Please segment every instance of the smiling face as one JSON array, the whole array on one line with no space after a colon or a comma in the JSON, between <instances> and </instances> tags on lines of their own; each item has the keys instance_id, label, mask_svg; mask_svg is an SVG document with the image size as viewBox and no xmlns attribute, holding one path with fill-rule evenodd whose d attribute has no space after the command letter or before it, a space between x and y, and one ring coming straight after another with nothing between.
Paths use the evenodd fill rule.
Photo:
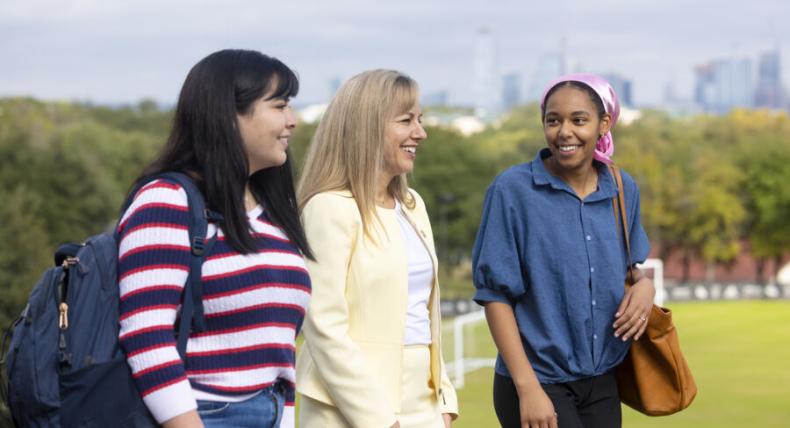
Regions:
<instances>
[{"instance_id":1,"label":"smiling face","mask_svg":"<svg viewBox=\"0 0 790 428\"><path fill-rule=\"evenodd\" d=\"M390 179L413 170L418 146L428 136L421 124L422 112L418 102L408 110L395 115L385 126L384 137L383 157L384 161L383 171Z\"/></svg>"},{"instance_id":2,"label":"smiling face","mask_svg":"<svg viewBox=\"0 0 790 428\"><path fill-rule=\"evenodd\" d=\"M610 116L606 114L600 115L590 95L584 90L571 86L563 86L554 91L546 101L544 119L544 134L556 166L564 170L568 171L591 165L596 144L600 136L608 132L611 124Z\"/></svg>"},{"instance_id":3,"label":"smiling face","mask_svg":"<svg viewBox=\"0 0 790 428\"><path fill-rule=\"evenodd\" d=\"M241 114L237 114L238 127L244 144L244 148L249 162L249 173L252 174L263 169L283 165L287 159L288 141L296 124L296 119L287 99L280 98L268 99L269 93L253 103L248 112Z\"/></svg>"}]
</instances>

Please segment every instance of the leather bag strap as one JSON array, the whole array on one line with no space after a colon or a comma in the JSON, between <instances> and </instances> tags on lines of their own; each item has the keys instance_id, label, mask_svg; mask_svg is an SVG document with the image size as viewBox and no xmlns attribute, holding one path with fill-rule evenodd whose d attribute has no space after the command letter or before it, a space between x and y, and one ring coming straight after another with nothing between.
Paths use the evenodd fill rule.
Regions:
<instances>
[{"instance_id":1,"label":"leather bag strap","mask_svg":"<svg viewBox=\"0 0 790 428\"><path fill-rule=\"evenodd\" d=\"M628 267L629 283L633 285L633 274L629 235L628 231L626 215L625 202L622 178L619 168L611 164L609 168L615 180L617 189L617 196L612 199L615 217L615 221L622 227L622 235L624 240Z\"/></svg>"}]
</instances>

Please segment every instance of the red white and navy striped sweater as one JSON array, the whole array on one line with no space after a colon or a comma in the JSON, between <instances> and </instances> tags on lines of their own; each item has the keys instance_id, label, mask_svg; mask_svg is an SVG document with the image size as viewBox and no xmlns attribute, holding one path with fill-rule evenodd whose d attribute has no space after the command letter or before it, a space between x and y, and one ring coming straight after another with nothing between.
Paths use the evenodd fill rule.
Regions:
<instances>
[{"instance_id":1,"label":"red white and navy striped sweater","mask_svg":"<svg viewBox=\"0 0 790 428\"><path fill-rule=\"evenodd\" d=\"M175 325L189 268L190 250L188 231L189 216L186 192L174 182L156 180L141 189L121 219L118 270L121 300L120 340L145 403L159 423L197 407L196 400L239 401L280 380L286 385L286 406L280 426L292 427L294 423L295 339L301 327L310 296L310 280L301 253L280 228L272 224L260 206L247 214L259 252L245 255L236 252L225 240L221 230L209 225L208 236L219 235L202 267L203 302L206 324L205 332L191 334L188 340L186 366L180 359L176 348Z\"/></svg>"}]
</instances>

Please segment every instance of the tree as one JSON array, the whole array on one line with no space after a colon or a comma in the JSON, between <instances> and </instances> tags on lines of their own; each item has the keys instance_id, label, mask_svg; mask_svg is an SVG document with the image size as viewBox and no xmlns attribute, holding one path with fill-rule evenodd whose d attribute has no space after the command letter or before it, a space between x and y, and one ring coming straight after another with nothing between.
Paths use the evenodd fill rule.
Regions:
<instances>
[{"instance_id":1,"label":"tree","mask_svg":"<svg viewBox=\"0 0 790 428\"><path fill-rule=\"evenodd\" d=\"M427 128L428 139L421 143L417 153L417 159L411 184L420 194L426 203L432 223L440 257L443 263L457 263L461 260L469 257L479 223L483 200L487 187L496 172L472 142L464 138L456 132L440 128Z\"/></svg>"},{"instance_id":2,"label":"tree","mask_svg":"<svg viewBox=\"0 0 790 428\"><path fill-rule=\"evenodd\" d=\"M766 116L766 112L752 113L753 117L741 117L753 128L751 137L742 141L737 147L736 164L744 173L742 197L747 210L747 217L745 234L750 244L752 255L758 259L756 280L762 283L766 282L764 267L766 260L774 260L774 267L777 271L790 245L790 189L788 185L790 181L790 140L785 136L790 135L790 121L785 114Z\"/></svg>"},{"instance_id":3,"label":"tree","mask_svg":"<svg viewBox=\"0 0 790 428\"><path fill-rule=\"evenodd\" d=\"M44 225L40 218L29 214L40 210L42 202L39 196L29 190L31 189L23 185L7 189L0 189L0 198L3 202L0 206L0 235L4 243L0 248L0 293L3 297L0 301L0 327L4 329L9 326L11 321L20 314L30 291L44 269L52 264L52 251L48 250L49 244Z\"/></svg>"}]
</instances>

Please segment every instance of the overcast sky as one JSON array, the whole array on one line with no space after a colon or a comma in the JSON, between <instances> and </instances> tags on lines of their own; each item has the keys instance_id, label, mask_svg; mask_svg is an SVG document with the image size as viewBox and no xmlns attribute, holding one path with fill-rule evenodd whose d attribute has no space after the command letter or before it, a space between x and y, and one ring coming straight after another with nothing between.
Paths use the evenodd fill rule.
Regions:
<instances>
[{"instance_id":1,"label":"overcast sky","mask_svg":"<svg viewBox=\"0 0 790 428\"><path fill-rule=\"evenodd\" d=\"M43 99L73 99L103 103L126 103L148 98L172 105L189 68L209 53L224 48L251 48L277 57L299 73L302 87L297 103L322 102L328 98L331 78L347 78L363 70L382 67L402 70L417 79L425 93L448 90L451 103L470 103L475 38L479 28L488 27L496 40L500 72L519 72L528 86L543 54L559 50L564 36L568 57L586 72L615 72L632 79L634 98L638 104L660 104L666 84L674 83L677 94L690 98L694 66L715 58L750 57L756 73L758 54L779 45L782 53L784 83L790 83L790 0L600 0L594 1L570 0L531 1L527 0L445 0L435 1L289 0L172 1L160 0L0 0L0 96L28 95Z\"/></svg>"}]
</instances>

